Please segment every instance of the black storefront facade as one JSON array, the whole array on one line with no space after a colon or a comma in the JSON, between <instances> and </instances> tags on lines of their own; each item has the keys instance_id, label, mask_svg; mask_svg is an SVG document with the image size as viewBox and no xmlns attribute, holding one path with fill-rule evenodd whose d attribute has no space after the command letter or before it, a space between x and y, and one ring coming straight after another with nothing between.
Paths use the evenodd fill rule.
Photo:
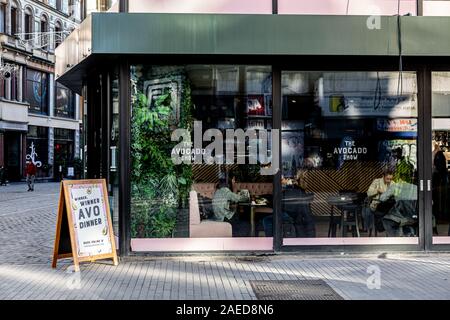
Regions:
<instances>
[{"instance_id":1,"label":"black storefront facade","mask_svg":"<svg viewBox=\"0 0 450 320\"><path fill-rule=\"evenodd\" d=\"M447 211L448 173L438 175L436 155L447 157L450 105L447 101L450 42L446 31L450 26L450 19L438 17L381 17L381 29L367 29L367 16L312 16L100 13L91 15L57 50L57 81L83 95L86 100L84 124L87 178L104 178L108 181L114 225L122 256L134 253L237 252L421 251L450 249L449 219ZM253 165L245 147L245 163L197 163L176 165L169 161L176 143L169 138L175 129L185 129L194 136L200 122L200 133L213 129L200 146L201 151L228 129L266 131L269 136L269 168L279 160L279 169L274 175L261 175L260 168L267 166L267 161ZM377 229L366 195L374 180L382 177L388 174L398 187L393 193L393 198L407 190L413 196L397 198L414 204L413 213L394 231ZM248 189L252 200L237 204L233 217L218 220L209 203L223 178L236 194ZM292 183L303 191L288 196ZM280 135L271 135L277 129Z\"/></svg>"}]
</instances>

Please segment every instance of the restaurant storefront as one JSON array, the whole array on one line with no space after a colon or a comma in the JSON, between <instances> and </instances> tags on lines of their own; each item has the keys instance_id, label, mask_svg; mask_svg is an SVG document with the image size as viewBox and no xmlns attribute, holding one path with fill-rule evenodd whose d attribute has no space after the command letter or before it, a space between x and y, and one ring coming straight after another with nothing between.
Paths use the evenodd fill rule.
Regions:
<instances>
[{"instance_id":1,"label":"restaurant storefront","mask_svg":"<svg viewBox=\"0 0 450 320\"><path fill-rule=\"evenodd\" d=\"M369 30L364 16L317 16L154 14L92 14L57 50L57 80L67 87L82 93L86 100L86 154L87 178L106 178L109 185L112 213L121 253L125 255L135 252L232 252L327 251L450 250L449 168L450 152L450 64L446 63L450 48L446 31L450 25L450 18L422 17L381 17L381 30ZM136 39L135 30L146 30ZM399 19L402 26L399 46Z\"/></svg>"}]
</instances>

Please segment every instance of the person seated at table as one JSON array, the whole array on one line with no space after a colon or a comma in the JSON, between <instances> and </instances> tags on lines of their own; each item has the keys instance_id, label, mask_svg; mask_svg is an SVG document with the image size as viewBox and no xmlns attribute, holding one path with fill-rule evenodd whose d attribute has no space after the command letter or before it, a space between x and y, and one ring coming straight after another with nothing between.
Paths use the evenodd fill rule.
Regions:
<instances>
[{"instance_id":1,"label":"person seated at table","mask_svg":"<svg viewBox=\"0 0 450 320\"><path fill-rule=\"evenodd\" d=\"M414 227L417 222L417 186L409 181L413 179L406 171L399 174L397 183L391 185L380 197L381 203L388 201L390 199L394 199L395 203L393 206L383 218L383 225L388 236L415 236L415 232Z\"/></svg>"},{"instance_id":2,"label":"person seated at table","mask_svg":"<svg viewBox=\"0 0 450 320\"><path fill-rule=\"evenodd\" d=\"M212 202L213 214L212 220L220 221L224 221L225 217L229 221L234 217L235 211L230 208L230 204L235 203L244 202L249 200L248 196L243 193L236 194L231 191L232 186L235 182L235 177L232 177L231 184L227 183L226 179L220 179L218 187L214 194Z\"/></svg>"},{"instance_id":3,"label":"person seated at table","mask_svg":"<svg viewBox=\"0 0 450 320\"><path fill-rule=\"evenodd\" d=\"M389 187L394 184L393 180L394 174L393 170L387 168L383 170L383 174L381 178L374 179L368 189L367 194L369 206L368 209L370 210L363 210L364 230L369 230L371 231L374 220L374 214L375 217L384 215L385 214L377 211L378 206L380 202L380 198L382 194L386 192ZM384 231L379 226L378 231ZM374 221L377 223L380 221Z\"/></svg>"},{"instance_id":4,"label":"person seated at table","mask_svg":"<svg viewBox=\"0 0 450 320\"><path fill-rule=\"evenodd\" d=\"M309 204L312 194L306 193L306 187L305 172L300 170L299 170L293 180L282 178L283 192L283 221L292 221L296 232L296 237L315 237L315 223ZM273 216L268 216L263 219L263 223L266 236L273 236Z\"/></svg>"}]
</instances>

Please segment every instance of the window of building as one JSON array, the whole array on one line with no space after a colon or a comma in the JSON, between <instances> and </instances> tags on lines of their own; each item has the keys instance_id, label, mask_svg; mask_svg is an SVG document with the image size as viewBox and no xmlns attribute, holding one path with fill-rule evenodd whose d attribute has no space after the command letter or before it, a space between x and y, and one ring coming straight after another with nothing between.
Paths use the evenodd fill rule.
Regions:
<instances>
[{"instance_id":1,"label":"window of building","mask_svg":"<svg viewBox=\"0 0 450 320\"><path fill-rule=\"evenodd\" d=\"M75 97L72 91L71 91L66 87L61 84L56 83L56 91L55 95L56 99L55 104L55 116L62 117L71 118L75 118Z\"/></svg>"},{"instance_id":2,"label":"window of building","mask_svg":"<svg viewBox=\"0 0 450 320\"><path fill-rule=\"evenodd\" d=\"M399 72L310 72L282 71L282 90L281 161L282 175L283 231L283 245L330 244L340 243L338 237L366 237L366 244L378 242L370 237L379 237L394 244L392 237L408 237L410 243L417 243L419 226L417 201L418 197L417 179L418 175L417 164L417 81L415 72L403 72L402 77L402 94L398 92ZM389 216L394 203L400 216ZM305 240L305 238L327 238L319 241ZM402 220L401 226L393 222L397 218ZM360 221L363 228L359 228Z\"/></svg>"},{"instance_id":3,"label":"window of building","mask_svg":"<svg viewBox=\"0 0 450 320\"><path fill-rule=\"evenodd\" d=\"M273 175L266 175L262 167L266 167L271 160L271 145L268 141L272 126L272 75L270 66L244 65L202 65L168 66L134 65L132 69L131 76L135 85L133 89L131 153L132 170L131 185L133 190L131 203L132 237L139 238L233 238L254 238L249 246L256 245L270 249L272 245L271 237L273 233L267 223L265 234L261 219L272 214ZM192 137L196 144L193 148L187 146L189 138L178 144L169 142L173 128L186 129L186 138L194 127L198 137L211 137L211 140ZM222 196L235 204L239 202L249 204L250 200L261 201L261 207L246 205L237 206L235 211ZM208 223L213 220L217 222L217 229L209 228ZM181 204L192 210L179 211L175 209ZM172 155L185 163L174 165ZM149 115L158 118L157 122L148 122ZM169 227L164 229L158 226L159 220ZM213 149L210 143L213 139L217 148ZM165 188L168 180L173 189ZM204 161L200 160L205 149ZM246 245L248 240L241 240Z\"/></svg>"},{"instance_id":4,"label":"window of building","mask_svg":"<svg viewBox=\"0 0 450 320\"><path fill-rule=\"evenodd\" d=\"M55 48L59 46L62 42L62 28L60 23L58 22L55 26Z\"/></svg>"},{"instance_id":5,"label":"window of building","mask_svg":"<svg viewBox=\"0 0 450 320\"><path fill-rule=\"evenodd\" d=\"M24 30L25 34L26 32L25 39L30 39L30 33L32 33L33 27L32 29L33 23L33 19L31 11L28 8L26 12L25 13L24 22L25 32Z\"/></svg>"},{"instance_id":6,"label":"window of building","mask_svg":"<svg viewBox=\"0 0 450 320\"><path fill-rule=\"evenodd\" d=\"M17 23L18 19L17 14L18 16L18 12L16 7L12 7L11 10L11 20L10 18L11 24L11 35L15 35L18 31L18 27Z\"/></svg>"},{"instance_id":7,"label":"window of building","mask_svg":"<svg viewBox=\"0 0 450 320\"><path fill-rule=\"evenodd\" d=\"M4 3L0 4L0 33L5 33L6 27L6 4L2 4Z\"/></svg>"},{"instance_id":8,"label":"window of building","mask_svg":"<svg viewBox=\"0 0 450 320\"><path fill-rule=\"evenodd\" d=\"M73 166L74 154L75 131L70 129L54 128L54 158L55 172L57 172L59 178L62 178L68 167Z\"/></svg>"},{"instance_id":9,"label":"window of building","mask_svg":"<svg viewBox=\"0 0 450 320\"><path fill-rule=\"evenodd\" d=\"M62 11L62 0L56 0L56 9L60 11Z\"/></svg>"},{"instance_id":10,"label":"window of building","mask_svg":"<svg viewBox=\"0 0 450 320\"><path fill-rule=\"evenodd\" d=\"M27 158L34 162L38 168L37 175L43 177L49 176L49 172L50 168L48 164L48 142L49 134L48 127L43 127L30 125L28 126L27 143L27 151L26 149Z\"/></svg>"},{"instance_id":11,"label":"window of building","mask_svg":"<svg viewBox=\"0 0 450 320\"><path fill-rule=\"evenodd\" d=\"M48 74L46 73L30 69L28 69L26 73L26 79L25 100L30 104L29 108L30 112L42 114L48 114L48 91L49 85L48 78Z\"/></svg>"},{"instance_id":12,"label":"window of building","mask_svg":"<svg viewBox=\"0 0 450 320\"><path fill-rule=\"evenodd\" d=\"M19 100L18 95L18 79L17 74L13 72L14 73L11 73L10 83L11 93L10 99L18 101Z\"/></svg>"},{"instance_id":13,"label":"window of building","mask_svg":"<svg viewBox=\"0 0 450 320\"><path fill-rule=\"evenodd\" d=\"M41 17L40 28L40 32L43 33L47 33L48 31L48 22L46 17L44 16ZM46 35L41 37L41 45L43 50L48 50L48 39L49 35Z\"/></svg>"},{"instance_id":14,"label":"window of building","mask_svg":"<svg viewBox=\"0 0 450 320\"><path fill-rule=\"evenodd\" d=\"M5 79L0 79L0 98L6 98L6 83Z\"/></svg>"}]
</instances>

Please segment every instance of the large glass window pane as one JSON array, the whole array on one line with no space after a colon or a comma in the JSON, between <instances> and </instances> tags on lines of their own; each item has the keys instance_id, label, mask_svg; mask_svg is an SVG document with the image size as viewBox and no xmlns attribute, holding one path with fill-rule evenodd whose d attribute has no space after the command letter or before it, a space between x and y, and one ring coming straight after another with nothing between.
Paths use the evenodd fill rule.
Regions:
<instances>
[{"instance_id":1,"label":"large glass window pane","mask_svg":"<svg viewBox=\"0 0 450 320\"><path fill-rule=\"evenodd\" d=\"M30 112L44 114L48 114L48 75L45 73L39 71L28 69L26 73L26 79L25 100L30 104L29 108Z\"/></svg>"},{"instance_id":2,"label":"large glass window pane","mask_svg":"<svg viewBox=\"0 0 450 320\"><path fill-rule=\"evenodd\" d=\"M56 91L55 112L55 116L69 118L74 118L75 114L75 98L73 93L67 88L61 84L56 83Z\"/></svg>"},{"instance_id":3,"label":"large glass window pane","mask_svg":"<svg viewBox=\"0 0 450 320\"><path fill-rule=\"evenodd\" d=\"M51 171L51 167L48 163L48 128L46 127L35 126L29 125L28 128L27 141L26 160L31 161L36 165L37 169L37 177L46 177L50 176Z\"/></svg>"},{"instance_id":4,"label":"large glass window pane","mask_svg":"<svg viewBox=\"0 0 450 320\"><path fill-rule=\"evenodd\" d=\"M65 129L59 128L54 128L54 156L55 174L55 178L62 179L68 175L68 168L74 166L73 162L74 158L74 146L75 134L74 130Z\"/></svg>"},{"instance_id":5,"label":"large glass window pane","mask_svg":"<svg viewBox=\"0 0 450 320\"><path fill-rule=\"evenodd\" d=\"M449 185L450 149L450 72L432 72L432 139L431 143L432 147L427 149L432 152L432 211L433 237L433 243L450 243L450 200Z\"/></svg>"},{"instance_id":6,"label":"large glass window pane","mask_svg":"<svg viewBox=\"0 0 450 320\"><path fill-rule=\"evenodd\" d=\"M132 238L219 238L219 242L196 242L200 249L209 247L220 250L272 248L273 221L272 214L272 174L262 174L261 167L270 166L271 152L271 140L263 133L270 133L272 126L272 79L270 66L204 65L168 66L134 65L131 72L133 89L132 106L132 169L131 176L132 204ZM225 239L233 238L252 238L253 242L246 240L230 243ZM181 247L192 245L192 241L180 242ZM171 139L176 129L186 129L177 131L175 138Z\"/></svg>"},{"instance_id":7,"label":"large glass window pane","mask_svg":"<svg viewBox=\"0 0 450 320\"><path fill-rule=\"evenodd\" d=\"M369 237L413 237L405 243L417 243L418 229L417 200L417 90L416 74L411 72L356 72L282 72L282 138L283 231L285 244L307 244L380 243L376 240L372 241ZM320 240L307 240L299 238L328 238ZM352 237L344 242L335 238Z\"/></svg>"}]
</instances>

